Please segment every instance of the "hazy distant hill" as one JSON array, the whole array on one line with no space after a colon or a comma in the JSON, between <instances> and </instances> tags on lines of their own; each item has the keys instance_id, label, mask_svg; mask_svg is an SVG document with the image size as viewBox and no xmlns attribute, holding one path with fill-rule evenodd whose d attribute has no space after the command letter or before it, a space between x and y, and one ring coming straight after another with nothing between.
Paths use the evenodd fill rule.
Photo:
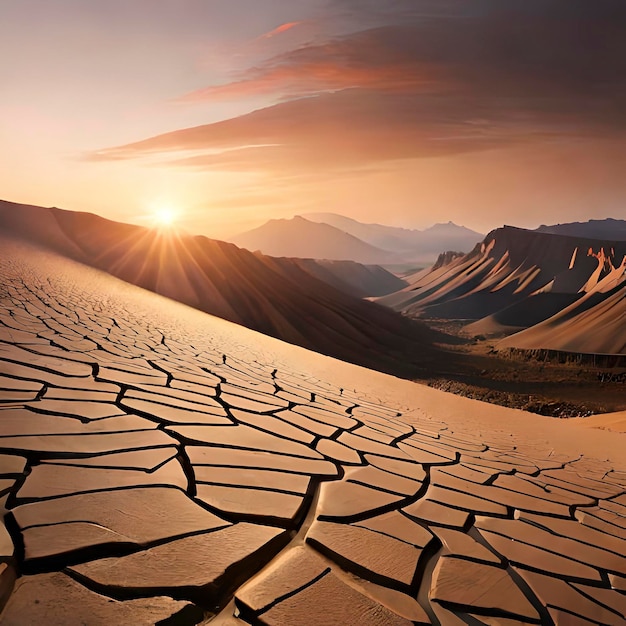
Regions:
<instances>
[{"instance_id":1,"label":"hazy distant hill","mask_svg":"<svg viewBox=\"0 0 626 626\"><path fill-rule=\"evenodd\" d=\"M452 223L438 224L423 231L406 229L376 224L365 224L341 215L330 213L311 213L290 219L272 220L257 228L230 238L231 242L251 250L257 250L272 256L280 256L336 260L350 260L365 264L433 263L440 253L449 250L469 251L482 239L483 235Z\"/></svg>"},{"instance_id":2,"label":"hazy distant hill","mask_svg":"<svg viewBox=\"0 0 626 626\"><path fill-rule=\"evenodd\" d=\"M470 252L477 243L483 239L484 235L453 223L437 224L425 230L407 229L377 224L366 224L350 218L334 213L309 213L302 216L311 221L329 224L350 234L369 244L385 250L393 251L403 256L406 261L434 262L440 253L449 250L457 250L461 252Z\"/></svg>"},{"instance_id":3,"label":"hazy distant hill","mask_svg":"<svg viewBox=\"0 0 626 626\"><path fill-rule=\"evenodd\" d=\"M312 275L296 260L271 257L241 249L232 244L198 236L182 235L115 222L90 214L22 205L0 201L0 233L45 246L70 258L103 270L128 282L285 341L368 367L407 375L424 366L438 351L431 344L437 333L386 308L345 293Z\"/></svg>"},{"instance_id":4,"label":"hazy distant hill","mask_svg":"<svg viewBox=\"0 0 626 626\"><path fill-rule=\"evenodd\" d=\"M608 218L601 220L591 220L587 222L577 222L553 225L542 225L536 230L539 232L558 234L569 236L622 241L626 241L626 220Z\"/></svg>"},{"instance_id":5,"label":"hazy distant hill","mask_svg":"<svg viewBox=\"0 0 626 626\"><path fill-rule=\"evenodd\" d=\"M401 260L396 254L373 246L338 228L324 223L317 223L297 216L291 219L283 219L271 220L257 228L230 238L231 242L246 249L277 257L291 257L336 260L349 260L365 264L393 263Z\"/></svg>"}]
</instances>

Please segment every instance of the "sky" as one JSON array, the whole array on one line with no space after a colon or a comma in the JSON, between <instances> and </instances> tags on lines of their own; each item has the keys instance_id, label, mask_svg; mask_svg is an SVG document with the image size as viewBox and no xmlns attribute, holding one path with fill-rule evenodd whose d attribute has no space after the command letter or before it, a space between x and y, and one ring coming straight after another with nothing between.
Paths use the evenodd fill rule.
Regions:
<instances>
[{"instance_id":1,"label":"sky","mask_svg":"<svg viewBox=\"0 0 626 626\"><path fill-rule=\"evenodd\" d=\"M271 219L330 210L363 221L418 228L450 220L484 233L505 223L525 227L606 217L626 217L626 3L619 0L106 0L0 0L0 199L91 212L122 221L149 223L155 211L173 210L182 228L224 239Z\"/></svg>"}]
</instances>

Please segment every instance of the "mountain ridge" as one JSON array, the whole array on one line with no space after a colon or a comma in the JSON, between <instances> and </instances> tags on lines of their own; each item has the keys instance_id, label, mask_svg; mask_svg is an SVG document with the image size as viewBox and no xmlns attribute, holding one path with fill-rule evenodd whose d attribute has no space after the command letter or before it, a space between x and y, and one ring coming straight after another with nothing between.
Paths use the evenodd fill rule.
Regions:
<instances>
[{"instance_id":1,"label":"mountain ridge","mask_svg":"<svg viewBox=\"0 0 626 626\"><path fill-rule=\"evenodd\" d=\"M370 244L383 249L396 251L404 256L405 260L424 261L434 262L439 254L448 250L458 250L462 252L469 252L478 242L484 238L484 234L472 230L449 221L445 223L438 223L424 230L410 229L373 223L363 223L336 213L306 213L304 217L313 221L323 222L344 230Z\"/></svg>"},{"instance_id":2,"label":"mountain ridge","mask_svg":"<svg viewBox=\"0 0 626 626\"><path fill-rule=\"evenodd\" d=\"M434 263L439 254L448 250L469 251L485 236L450 222L436 224L423 231L376 224L366 224L335 213L308 213L288 219L271 220L256 228L229 238L231 242L251 250L258 250L269 255L321 259L350 260L367 264L399 265L409 263Z\"/></svg>"},{"instance_id":3,"label":"mountain ridge","mask_svg":"<svg viewBox=\"0 0 626 626\"><path fill-rule=\"evenodd\" d=\"M580 236L588 238L607 239L611 239L621 241L626 241L626 220L622 220L613 218L606 218L604 219L592 219L585 222L574 222L551 225L542 225L535 230L540 232L564 235L569 236Z\"/></svg>"},{"instance_id":4,"label":"mountain ridge","mask_svg":"<svg viewBox=\"0 0 626 626\"><path fill-rule=\"evenodd\" d=\"M427 318L464 320L473 322L464 328L471 335L508 333L530 328L519 345L542 347L538 341L525 341L534 326L545 322L553 327L566 321L561 314L565 309L582 313L581 302L587 302L585 309L598 306L594 323L596 327L602 326L596 318L606 316L607 324L615 327L615 320L620 311L626 316L626 299L615 298L611 308L602 304L612 290L626 283L626 242L578 237L527 230L511 226L505 226L490 232L472 252L439 268L417 274L409 286L398 292L376 300L408 316ZM598 351L604 352L611 341L597 333L597 341L577 342L590 351L596 344ZM618 352L623 350L623 341L616 338L613 345ZM516 334L506 339L506 345L514 345ZM584 324L578 324L576 332L584 333ZM576 341L568 341L562 345L576 346ZM550 337L548 332L540 337Z\"/></svg>"}]
</instances>

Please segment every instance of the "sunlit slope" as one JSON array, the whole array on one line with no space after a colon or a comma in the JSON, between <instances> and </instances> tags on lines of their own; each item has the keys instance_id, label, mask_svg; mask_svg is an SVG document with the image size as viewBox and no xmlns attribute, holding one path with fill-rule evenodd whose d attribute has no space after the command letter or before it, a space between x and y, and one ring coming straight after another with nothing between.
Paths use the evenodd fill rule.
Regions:
<instances>
[{"instance_id":1,"label":"sunlit slope","mask_svg":"<svg viewBox=\"0 0 626 626\"><path fill-rule=\"evenodd\" d=\"M606 293L591 292L573 304L541 323L521 332L514 334L498 343L499 348L512 347L526 349L545 349L592 354L617 354L626 355L626 275L618 286Z\"/></svg>"}]
</instances>

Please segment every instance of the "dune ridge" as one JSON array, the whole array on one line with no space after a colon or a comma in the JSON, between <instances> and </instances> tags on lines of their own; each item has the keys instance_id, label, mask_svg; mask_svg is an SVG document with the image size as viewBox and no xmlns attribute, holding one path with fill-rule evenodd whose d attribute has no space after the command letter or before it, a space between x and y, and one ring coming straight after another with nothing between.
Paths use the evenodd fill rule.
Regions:
<instances>
[{"instance_id":1,"label":"dune ridge","mask_svg":"<svg viewBox=\"0 0 626 626\"><path fill-rule=\"evenodd\" d=\"M432 343L436 333L381 306L344 293L305 271L306 263L256 254L228 243L197 236L183 235L114 222L90 214L2 203L0 207L0 219L5 232L13 232L27 240L39 243L71 258L106 271L128 282L285 341L367 366L408 375L421 369L437 352ZM38 227L45 220L45 228Z\"/></svg>"}]
</instances>

